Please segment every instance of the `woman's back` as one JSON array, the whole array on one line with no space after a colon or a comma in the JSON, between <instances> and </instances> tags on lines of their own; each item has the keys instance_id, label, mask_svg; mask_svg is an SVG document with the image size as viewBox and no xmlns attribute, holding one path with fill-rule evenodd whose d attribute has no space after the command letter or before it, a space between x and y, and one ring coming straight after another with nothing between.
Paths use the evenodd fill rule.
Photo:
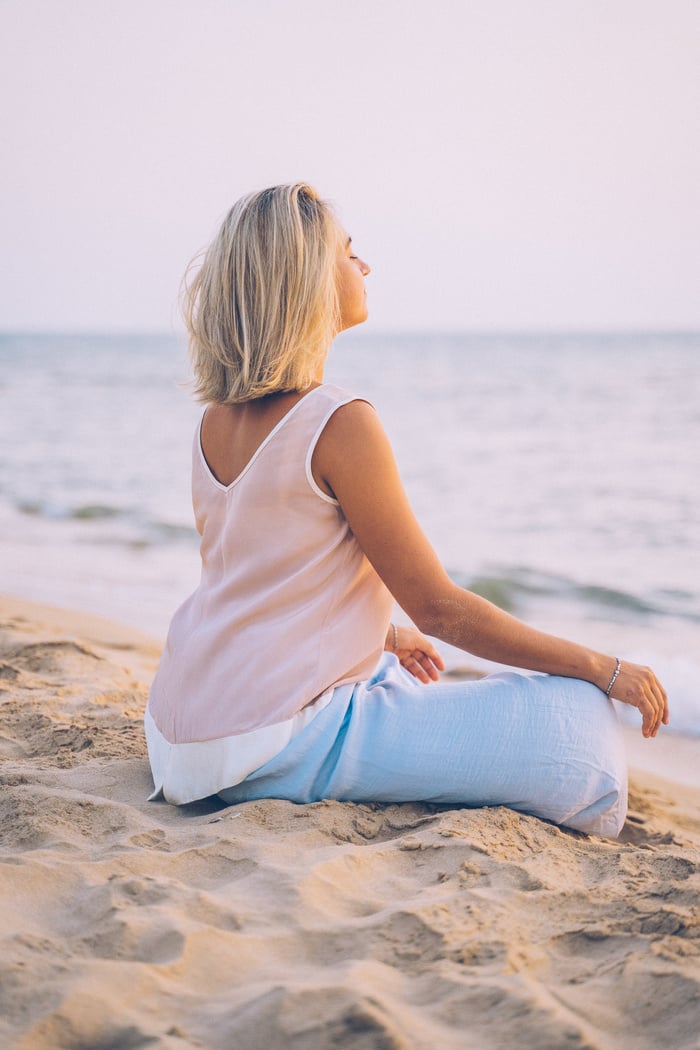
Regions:
<instances>
[{"instance_id":1,"label":"woman's back","mask_svg":"<svg viewBox=\"0 0 700 1050\"><path fill-rule=\"evenodd\" d=\"M209 452L224 452L227 430L244 438L242 449L231 448L231 466L217 457L219 477L205 456L199 430L193 448L193 505L201 543L202 575L199 587L174 616L162 661L151 692L150 711L159 730L171 743L187 743L242 733L289 718L332 686L370 677L383 648L392 605L391 597L358 546L336 501L317 485L311 472L311 459L319 436L332 413L353 398L340 388L323 385L297 397L256 446L260 433L242 413L223 414L224 406L218 406L208 444Z\"/></svg>"}]
</instances>

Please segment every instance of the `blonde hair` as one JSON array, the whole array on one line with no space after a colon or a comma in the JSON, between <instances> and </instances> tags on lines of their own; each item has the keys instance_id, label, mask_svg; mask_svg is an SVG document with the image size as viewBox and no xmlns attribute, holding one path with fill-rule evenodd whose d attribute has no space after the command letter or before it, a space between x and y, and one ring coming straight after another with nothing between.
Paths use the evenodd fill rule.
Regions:
<instances>
[{"instance_id":1,"label":"blonde hair","mask_svg":"<svg viewBox=\"0 0 700 1050\"><path fill-rule=\"evenodd\" d=\"M308 388L339 329L339 308L335 274L336 252L340 229L330 206L306 183L277 186L243 197L231 208L193 277L194 260L183 281L183 312L189 335L189 348L195 374L197 398L203 402L238 403L276 392Z\"/></svg>"}]
</instances>

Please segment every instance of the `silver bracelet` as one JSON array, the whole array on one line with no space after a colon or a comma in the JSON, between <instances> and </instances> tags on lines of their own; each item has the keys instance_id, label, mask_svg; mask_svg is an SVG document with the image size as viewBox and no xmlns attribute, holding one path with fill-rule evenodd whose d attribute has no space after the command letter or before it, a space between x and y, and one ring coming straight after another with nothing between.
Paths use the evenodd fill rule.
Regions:
<instances>
[{"instance_id":1,"label":"silver bracelet","mask_svg":"<svg viewBox=\"0 0 700 1050\"><path fill-rule=\"evenodd\" d=\"M398 631L396 625L390 623L393 633L393 652L396 653L398 649Z\"/></svg>"},{"instance_id":2,"label":"silver bracelet","mask_svg":"<svg viewBox=\"0 0 700 1050\"><path fill-rule=\"evenodd\" d=\"M610 694L617 679L621 669L621 662L619 658L616 658L616 667L611 679L608 687L605 692L606 696L610 697Z\"/></svg>"}]
</instances>

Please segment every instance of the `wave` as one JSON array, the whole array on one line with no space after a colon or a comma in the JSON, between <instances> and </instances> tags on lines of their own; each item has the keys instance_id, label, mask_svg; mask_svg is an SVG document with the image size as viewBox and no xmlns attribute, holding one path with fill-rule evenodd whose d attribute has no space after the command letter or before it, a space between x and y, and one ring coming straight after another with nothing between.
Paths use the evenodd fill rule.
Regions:
<instances>
[{"instance_id":1,"label":"wave","mask_svg":"<svg viewBox=\"0 0 700 1050\"><path fill-rule=\"evenodd\" d=\"M487 599L506 611L517 615L531 598L555 598L588 607L593 612L618 613L643 618L654 616L674 616L690 622L700 622L700 611L697 594L677 589L660 589L644 596L594 583L582 583L572 578L546 573L523 567L515 567L490 575L467 576L459 572L450 572L450 577L461 586Z\"/></svg>"},{"instance_id":2,"label":"wave","mask_svg":"<svg viewBox=\"0 0 700 1050\"><path fill-rule=\"evenodd\" d=\"M15 503L15 509L23 515L41 519L45 522L78 522L87 524L124 523L125 533L120 534L110 530L92 534L85 538L86 542L144 547L167 543L196 539L197 533L193 526L171 521L153 518L139 508L117 506L104 503L83 503L75 505L67 505L49 501L22 500Z\"/></svg>"},{"instance_id":3,"label":"wave","mask_svg":"<svg viewBox=\"0 0 700 1050\"><path fill-rule=\"evenodd\" d=\"M106 505L98 504L89 504L73 509L70 516L76 520L96 520L123 516L123 512L117 508Z\"/></svg>"},{"instance_id":4,"label":"wave","mask_svg":"<svg viewBox=\"0 0 700 1050\"><path fill-rule=\"evenodd\" d=\"M73 507L47 502L26 500L18 502L16 506L20 513L31 516L44 518L48 520L82 520L86 521L117 518L126 516L125 511L121 508L104 504L86 504Z\"/></svg>"}]
</instances>

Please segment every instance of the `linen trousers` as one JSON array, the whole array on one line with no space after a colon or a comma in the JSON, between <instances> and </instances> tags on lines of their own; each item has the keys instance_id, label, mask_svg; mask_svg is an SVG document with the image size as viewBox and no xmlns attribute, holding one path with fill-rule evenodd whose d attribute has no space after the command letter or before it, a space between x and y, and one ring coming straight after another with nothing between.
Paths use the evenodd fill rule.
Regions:
<instances>
[{"instance_id":1,"label":"linen trousers","mask_svg":"<svg viewBox=\"0 0 700 1050\"><path fill-rule=\"evenodd\" d=\"M223 801L235 803L265 798L279 798L301 803L330 799L360 802L394 802L423 801L460 804L474 807L502 805L587 833L616 838L624 822L627 804L627 764L621 729L612 702L594 685L577 679L515 672L497 673L476 681L422 684L402 668L395 656L385 652L372 678L355 686L338 687L329 703L281 752L237 785L218 792Z\"/></svg>"}]
</instances>

